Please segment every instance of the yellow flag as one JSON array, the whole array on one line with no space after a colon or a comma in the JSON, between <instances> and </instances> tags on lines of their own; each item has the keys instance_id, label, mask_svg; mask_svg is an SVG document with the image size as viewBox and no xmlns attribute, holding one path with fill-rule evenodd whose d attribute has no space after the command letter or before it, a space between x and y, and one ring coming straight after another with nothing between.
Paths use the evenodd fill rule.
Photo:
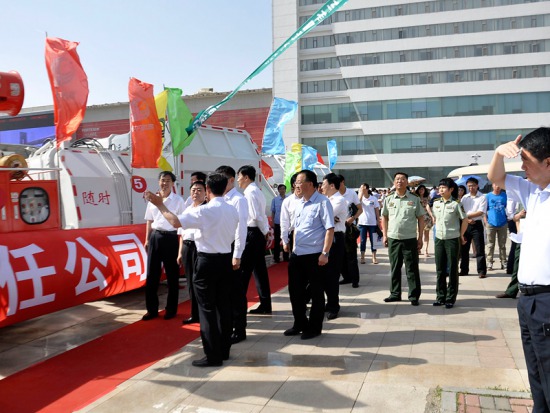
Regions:
<instances>
[{"instance_id":1,"label":"yellow flag","mask_svg":"<svg viewBox=\"0 0 550 413\"><path fill-rule=\"evenodd\" d=\"M301 153L302 151L302 144L298 143L293 143L291 147L291 152L296 152Z\"/></svg>"},{"instance_id":2,"label":"yellow flag","mask_svg":"<svg viewBox=\"0 0 550 413\"><path fill-rule=\"evenodd\" d=\"M165 137L165 132L166 114L168 99L168 92L165 90L155 96L155 104L157 112L157 115L161 124L163 141L164 141ZM164 171L173 171L173 168L167 160L161 154L161 158L159 160L159 168Z\"/></svg>"}]
</instances>

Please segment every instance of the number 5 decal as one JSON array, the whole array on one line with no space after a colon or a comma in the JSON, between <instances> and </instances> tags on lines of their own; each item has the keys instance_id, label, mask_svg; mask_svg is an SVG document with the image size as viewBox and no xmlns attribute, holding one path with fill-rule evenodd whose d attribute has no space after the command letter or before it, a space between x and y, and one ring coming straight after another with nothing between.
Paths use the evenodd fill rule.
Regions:
<instances>
[{"instance_id":1,"label":"number 5 decal","mask_svg":"<svg viewBox=\"0 0 550 413\"><path fill-rule=\"evenodd\" d=\"M132 188L135 192L142 193L147 189L147 185L146 181L143 177L137 176L132 176Z\"/></svg>"}]
</instances>

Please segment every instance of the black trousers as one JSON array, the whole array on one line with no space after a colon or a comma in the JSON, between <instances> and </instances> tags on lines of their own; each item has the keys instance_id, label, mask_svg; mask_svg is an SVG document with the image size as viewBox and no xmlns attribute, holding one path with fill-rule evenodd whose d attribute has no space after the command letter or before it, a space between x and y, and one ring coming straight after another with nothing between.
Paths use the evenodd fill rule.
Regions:
<instances>
[{"instance_id":1,"label":"black trousers","mask_svg":"<svg viewBox=\"0 0 550 413\"><path fill-rule=\"evenodd\" d=\"M327 271L325 271L326 276L325 283L325 293L327 298L325 311L333 313L338 313L340 309L339 300L339 286L340 270L345 253L345 236L343 232L335 232L334 236L334 240L329 253L329 259Z\"/></svg>"},{"instance_id":2,"label":"black trousers","mask_svg":"<svg viewBox=\"0 0 550 413\"><path fill-rule=\"evenodd\" d=\"M459 285L458 266L460 247L460 238L456 238L444 240L435 238L435 259L437 279L436 282L436 301L443 303L455 303L458 292ZM446 281L448 276L448 284Z\"/></svg>"},{"instance_id":3,"label":"black trousers","mask_svg":"<svg viewBox=\"0 0 550 413\"><path fill-rule=\"evenodd\" d=\"M254 274L255 282L259 297L261 306L265 309L271 311L272 307L271 300L271 295L268 274L265 259L265 254L266 238L258 227L249 227L247 233L245 248L241 260L241 268L240 272L241 280L241 289L240 299L235 303L235 307L233 312L235 332L241 334L245 332L246 324L246 317L248 305L247 298L247 293L252 273Z\"/></svg>"},{"instance_id":4,"label":"black trousers","mask_svg":"<svg viewBox=\"0 0 550 413\"><path fill-rule=\"evenodd\" d=\"M198 252L197 256L196 269L194 276L194 287L198 306L200 322L200 331L205 354L210 362L220 362L225 358L229 357L231 343L230 339L232 330L231 317L231 299L228 293L231 286L232 254L210 254Z\"/></svg>"},{"instance_id":5,"label":"black trousers","mask_svg":"<svg viewBox=\"0 0 550 413\"><path fill-rule=\"evenodd\" d=\"M288 269L288 287L294 321L293 327L301 331L309 331L317 333L321 333L325 309L325 304L324 285L326 278L327 265L323 266L317 265L320 253L301 255L291 254ZM309 320L306 314L306 288L310 285L308 290L311 297L311 307L309 315Z\"/></svg>"},{"instance_id":6,"label":"black trousers","mask_svg":"<svg viewBox=\"0 0 550 413\"><path fill-rule=\"evenodd\" d=\"M469 252L472 241L474 243L476 250L477 274L486 274L487 270L485 250L484 230L482 220L474 221L474 224L469 224L464 236L467 243L461 246L461 254L460 273L463 275L469 275Z\"/></svg>"},{"instance_id":7,"label":"black trousers","mask_svg":"<svg viewBox=\"0 0 550 413\"><path fill-rule=\"evenodd\" d=\"M359 271L357 255L357 238L349 226L346 225L344 258L343 258L341 266L341 272L343 280L354 284L359 282L360 274L359 276Z\"/></svg>"},{"instance_id":8,"label":"black trousers","mask_svg":"<svg viewBox=\"0 0 550 413\"><path fill-rule=\"evenodd\" d=\"M184 245L182 253L182 257L187 284L191 309L190 317L194 319L199 319L199 314L193 284L193 278L195 270L196 261L197 255L197 251L196 246L194 241L183 241Z\"/></svg>"},{"instance_id":9,"label":"black trousers","mask_svg":"<svg viewBox=\"0 0 550 413\"><path fill-rule=\"evenodd\" d=\"M281 242L281 229L280 224L274 224L274 245L273 252L276 263L280 260ZM288 262L289 258L289 253L283 251L283 260Z\"/></svg>"},{"instance_id":10,"label":"black trousers","mask_svg":"<svg viewBox=\"0 0 550 413\"><path fill-rule=\"evenodd\" d=\"M533 413L546 413L550 412L550 336L545 336L543 332L543 323L549 324L550 316L550 293L543 293L529 296L521 295L517 305L523 347L527 368L529 381L534 403Z\"/></svg>"},{"instance_id":11,"label":"black trousers","mask_svg":"<svg viewBox=\"0 0 550 413\"><path fill-rule=\"evenodd\" d=\"M168 286L168 293L166 307L167 314L176 314L177 310L179 295L179 267L177 263L179 244L177 232L169 233L162 233L153 229L149 237L146 286L145 290L146 296L146 308L148 313L152 314L156 314L159 309L158 289L161 275L161 265L164 265Z\"/></svg>"}]
</instances>

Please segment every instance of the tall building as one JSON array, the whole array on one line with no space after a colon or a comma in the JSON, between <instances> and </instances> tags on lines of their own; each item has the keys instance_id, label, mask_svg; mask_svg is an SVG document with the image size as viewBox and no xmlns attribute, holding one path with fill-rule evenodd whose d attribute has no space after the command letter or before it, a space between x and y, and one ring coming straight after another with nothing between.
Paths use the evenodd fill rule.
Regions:
<instances>
[{"instance_id":1,"label":"tall building","mask_svg":"<svg viewBox=\"0 0 550 413\"><path fill-rule=\"evenodd\" d=\"M297 142L313 146L326 156L326 140L336 139L339 155L336 172L344 174L348 185L359 186L362 181L375 186L389 186L394 173L399 170L424 177L434 185L452 169L474 163L489 163L495 147L535 128L550 124L550 1L524 0L443 0L437 1L349 0L347 4L285 52L274 64L273 96L299 101L300 115L285 127L286 145ZM273 44L276 48L319 8L326 0L275 0L273 4Z\"/></svg>"}]
</instances>

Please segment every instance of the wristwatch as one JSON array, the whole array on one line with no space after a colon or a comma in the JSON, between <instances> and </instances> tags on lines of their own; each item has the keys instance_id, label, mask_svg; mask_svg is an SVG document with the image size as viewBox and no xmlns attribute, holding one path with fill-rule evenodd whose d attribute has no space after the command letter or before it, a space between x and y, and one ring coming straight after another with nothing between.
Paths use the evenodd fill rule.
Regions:
<instances>
[{"instance_id":1,"label":"wristwatch","mask_svg":"<svg viewBox=\"0 0 550 413\"><path fill-rule=\"evenodd\" d=\"M322 254L323 256L328 257L329 256L329 252L327 252L323 251Z\"/></svg>"}]
</instances>

